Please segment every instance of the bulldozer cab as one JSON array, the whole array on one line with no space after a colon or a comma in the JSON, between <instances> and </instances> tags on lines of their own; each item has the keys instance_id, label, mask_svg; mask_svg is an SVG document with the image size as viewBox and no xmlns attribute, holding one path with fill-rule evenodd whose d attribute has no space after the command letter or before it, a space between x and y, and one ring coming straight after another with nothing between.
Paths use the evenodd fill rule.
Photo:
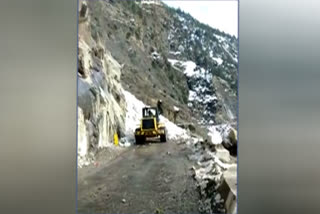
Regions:
<instances>
[{"instance_id":1,"label":"bulldozer cab","mask_svg":"<svg viewBox=\"0 0 320 214\"><path fill-rule=\"evenodd\" d=\"M164 124L159 123L159 112L157 107L144 107L142 110L142 118L140 122L140 127L136 128L135 133L136 144L141 144L145 142L146 138L156 137L160 137L160 142L166 142L166 130Z\"/></svg>"},{"instance_id":2,"label":"bulldozer cab","mask_svg":"<svg viewBox=\"0 0 320 214\"><path fill-rule=\"evenodd\" d=\"M151 117L155 117L158 123L159 121L159 114L157 108L153 107L146 107L142 109L142 114L143 118Z\"/></svg>"}]
</instances>

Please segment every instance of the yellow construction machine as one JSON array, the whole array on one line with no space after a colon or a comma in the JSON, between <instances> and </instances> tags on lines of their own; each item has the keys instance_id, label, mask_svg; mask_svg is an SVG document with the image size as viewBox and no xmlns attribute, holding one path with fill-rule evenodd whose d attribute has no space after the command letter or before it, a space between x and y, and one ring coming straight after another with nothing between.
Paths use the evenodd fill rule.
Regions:
<instances>
[{"instance_id":1,"label":"yellow construction machine","mask_svg":"<svg viewBox=\"0 0 320 214\"><path fill-rule=\"evenodd\" d=\"M160 138L160 142L166 142L166 131L165 126L164 124L159 122L159 113L158 108L154 107L146 107L142 109L142 118L140 122L140 127L136 128L135 132L135 136L136 144L143 144L146 140L146 138L151 138L158 137Z\"/></svg>"}]
</instances>

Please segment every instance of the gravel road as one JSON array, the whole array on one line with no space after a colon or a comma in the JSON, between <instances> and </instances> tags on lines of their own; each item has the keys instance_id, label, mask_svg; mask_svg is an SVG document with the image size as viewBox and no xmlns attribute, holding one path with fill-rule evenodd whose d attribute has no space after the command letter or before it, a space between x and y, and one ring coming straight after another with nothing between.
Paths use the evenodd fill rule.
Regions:
<instances>
[{"instance_id":1,"label":"gravel road","mask_svg":"<svg viewBox=\"0 0 320 214\"><path fill-rule=\"evenodd\" d=\"M123 214L162 213L199 213L198 208L199 194L195 185L190 168L192 164L186 156L191 153L187 148L182 145L178 145L172 141L165 143L149 143L145 145L137 146L133 146L114 160L96 168L94 172L89 174L78 179L78 213L110 213L114 214L119 213Z\"/></svg>"}]
</instances>

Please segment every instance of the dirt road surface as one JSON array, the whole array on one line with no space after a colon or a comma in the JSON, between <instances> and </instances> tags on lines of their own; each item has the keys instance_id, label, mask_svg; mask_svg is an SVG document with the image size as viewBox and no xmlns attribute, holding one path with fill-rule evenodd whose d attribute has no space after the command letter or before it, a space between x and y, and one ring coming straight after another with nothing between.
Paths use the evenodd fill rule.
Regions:
<instances>
[{"instance_id":1,"label":"dirt road surface","mask_svg":"<svg viewBox=\"0 0 320 214\"><path fill-rule=\"evenodd\" d=\"M146 145L137 146L133 146L123 153L118 157L107 164L98 168L92 173L78 180L78 212L81 213L139 214L162 213L199 213L198 208L199 194L196 189L195 182L192 177L192 172L189 168L193 165L186 156L191 153L187 148L182 145L178 145L172 141L165 143L150 143Z\"/></svg>"}]
</instances>

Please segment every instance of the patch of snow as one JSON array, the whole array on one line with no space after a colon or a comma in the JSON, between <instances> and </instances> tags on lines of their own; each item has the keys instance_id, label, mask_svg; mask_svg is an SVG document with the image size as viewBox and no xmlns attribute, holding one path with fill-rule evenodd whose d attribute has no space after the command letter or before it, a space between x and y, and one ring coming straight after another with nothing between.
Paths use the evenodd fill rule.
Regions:
<instances>
[{"instance_id":1,"label":"patch of snow","mask_svg":"<svg viewBox=\"0 0 320 214\"><path fill-rule=\"evenodd\" d=\"M137 2L141 2L141 4L149 4L160 5L160 0L141 0Z\"/></svg>"},{"instance_id":2,"label":"patch of snow","mask_svg":"<svg viewBox=\"0 0 320 214\"><path fill-rule=\"evenodd\" d=\"M216 98L218 97L211 95L205 95L203 103L206 104L211 102L218 99Z\"/></svg>"},{"instance_id":3,"label":"patch of snow","mask_svg":"<svg viewBox=\"0 0 320 214\"><path fill-rule=\"evenodd\" d=\"M182 140L186 140L190 138L190 136L185 129L183 129L177 126L177 125L170 121L166 118L161 115L160 116L160 122L164 123L166 128L167 134L167 138L171 140L177 140L181 139Z\"/></svg>"},{"instance_id":4,"label":"patch of snow","mask_svg":"<svg viewBox=\"0 0 320 214\"><path fill-rule=\"evenodd\" d=\"M139 100L133 95L129 92L124 90L123 92L124 94L127 106L126 111L125 130L125 134L129 142L134 142L134 132L137 127L139 127L139 122L141 118L141 116L142 108L145 107L145 104Z\"/></svg>"},{"instance_id":5,"label":"patch of snow","mask_svg":"<svg viewBox=\"0 0 320 214\"><path fill-rule=\"evenodd\" d=\"M121 147L127 147L131 146L132 139L131 142L129 141L128 137L123 137L125 138L121 138L119 144Z\"/></svg>"},{"instance_id":6,"label":"patch of snow","mask_svg":"<svg viewBox=\"0 0 320 214\"><path fill-rule=\"evenodd\" d=\"M212 126L208 128L209 132L208 135L211 136L211 140L213 144L218 145L216 144L221 144L222 142L222 137L220 133L216 128L215 126Z\"/></svg>"},{"instance_id":7,"label":"patch of snow","mask_svg":"<svg viewBox=\"0 0 320 214\"><path fill-rule=\"evenodd\" d=\"M218 65L221 65L223 62L224 61L220 58L215 57L211 57L212 59L216 61Z\"/></svg>"},{"instance_id":8,"label":"patch of snow","mask_svg":"<svg viewBox=\"0 0 320 214\"><path fill-rule=\"evenodd\" d=\"M190 77L197 74L197 72L195 72L196 64L192 61L187 61L183 63L183 65L185 68L185 69L184 73L189 77Z\"/></svg>"},{"instance_id":9,"label":"patch of snow","mask_svg":"<svg viewBox=\"0 0 320 214\"><path fill-rule=\"evenodd\" d=\"M181 52L179 51L175 51L177 52L170 51L169 53L175 56L180 55L181 55Z\"/></svg>"},{"instance_id":10,"label":"patch of snow","mask_svg":"<svg viewBox=\"0 0 320 214\"><path fill-rule=\"evenodd\" d=\"M226 40L227 39L219 35L215 34L213 35L220 41L225 42Z\"/></svg>"},{"instance_id":11,"label":"patch of snow","mask_svg":"<svg viewBox=\"0 0 320 214\"><path fill-rule=\"evenodd\" d=\"M180 62L180 61L173 59L168 59L168 60L171 64L172 65L174 66L176 63Z\"/></svg>"},{"instance_id":12,"label":"patch of snow","mask_svg":"<svg viewBox=\"0 0 320 214\"><path fill-rule=\"evenodd\" d=\"M185 72L183 73L187 75L185 76L191 77L196 75L197 77L200 73L200 72L195 70L197 66L193 61L181 61L173 59L168 59L168 60L173 66L177 63L181 63L181 65L185 68L183 72Z\"/></svg>"},{"instance_id":13,"label":"patch of snow","mask_svg":"<svg viewBox=\"0 0 320 214\"><path fill-rule=\"evenodd\" d=\"M159 59L160 57L159 53L155 51L151 53L152 58L155 59Z\"/></svg>"},{"instance_id":14,"label":"patch of snow","mask_svg":"<svg viewBox=\"0 0 320 214\"><path fill-rule=\"evenodd\" d=\"M189 90L189 96L188 100L191 101L195 100L197 97L197 95L195 91Z\"/></svg>"},{"instance_id":15,"label":"patch of snow","mask_svg":"<svg viewBox=\"0 0 320 214\"><path fill-rule=\"evenodd\" d=\"M237 63L238 61L239 60L235 57L223 46L223 48L232 59Z\"/></svg>"},{"instance_id":16,"label":"patch of snow","mask_svg":"<svg viewBox=\"0 0 320 214\"><path fill-rule=\"evenodd\" d=\"M229 136L228 138L231 129L231 125L229 124L222 124L218 125L215 125L208 128L210 130L214 129L218 131L220 134L224 142L231 145L231 143L229 141Z\"/></svg>"},{"instance_id":17,"label":"patch of snow","mask_svg":"<svg viewBox=\"0 0 320 214\"><path fill-rule=\"evenodd\" d=\"M178 18L180 22L184 22L185 20L185 18L180 16L179 14Z\"/></svg>"}]
</instances>

